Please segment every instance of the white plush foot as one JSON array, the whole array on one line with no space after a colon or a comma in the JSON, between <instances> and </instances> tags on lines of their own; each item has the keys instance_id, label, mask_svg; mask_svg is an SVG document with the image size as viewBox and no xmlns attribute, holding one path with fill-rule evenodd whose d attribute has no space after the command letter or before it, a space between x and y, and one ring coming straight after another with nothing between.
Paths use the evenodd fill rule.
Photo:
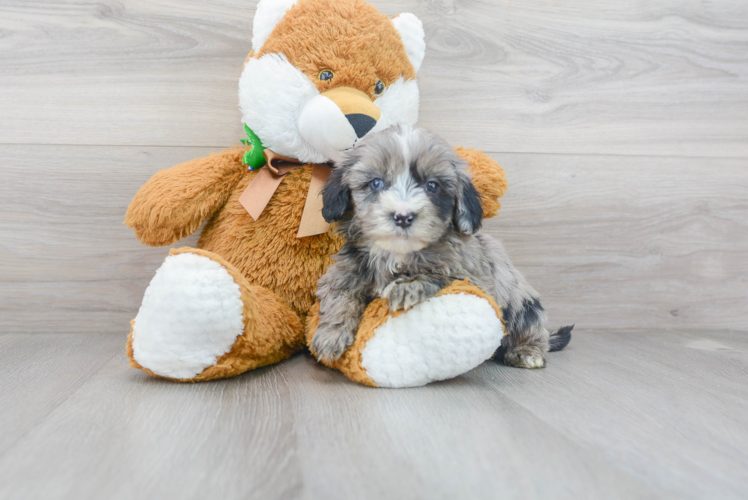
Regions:
<instances>
[{"instance_id":1,"label":"white plush foot","mask_svg":"<svg viewBox=\"0 0 748 500\"><path fill-rule=\"evenodd\" d=\"M141 307L135 319L133 334L133 357L142 366L161 376L177 379L187 379L192 378L214 364L218 358L230 350L237 338L244 331L243 308L240 288L224 267L207 257L185 253L168 257L155 275L145 293Z\"/></svg>"},{"instance_id":2,"label":"white plush foot","mask_svg":"<svg viewBox=\"0 0 748 500\"><path fill-rule=\"evenodd\" d=\"M362 353L362 365L371 379L380 387L413 387L458 376L474 368L492 356L501 343L503 331L500 319L488 301L477 296L465 294L453 294L431 298L397 317L391 317L375 331L373 338L367 342Z\"/></svg>"}]
</instances>

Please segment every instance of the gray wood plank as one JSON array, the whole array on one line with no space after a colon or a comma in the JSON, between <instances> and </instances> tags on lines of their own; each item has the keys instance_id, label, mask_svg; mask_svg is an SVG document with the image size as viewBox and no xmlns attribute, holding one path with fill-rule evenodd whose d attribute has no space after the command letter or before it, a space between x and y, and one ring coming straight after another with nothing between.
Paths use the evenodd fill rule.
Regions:
<instances>
[{"instance_id":1,"label":"gray wood plank","mask_svg":"<svg viewBox=\"0 0 748 500\"><path fill-rule=\"evenodd\" d=\"M677 0L625 3L608 0L566 3L543 0L520 2L487 0L373 1L375 5L388 15L411 10L424 20L429 48L421 75L423 124L448 137L451 141L492 151L744 157L748 155L748 7L743 0L683 3ZM100 2L3 0L0 6L0 110L0 143L45 144L205 145L223 148L242 137L235 88L248 47L256 1L222 0L208 4L201 0L150 2L104 0Z\"/></svg>"},{"instance_id":2,"label":"gray wood plank","mask_svg":"<svg viewBox=\"0 0 748 500\"><path fill-rule=\"evenodd\" d=\"M455 498L465 495L474 499L503 497L544 498L554 492L564 498L605 495L611 498L649 497L652 492L616 469L599 450L585 450L486 385L458 381L412 391L375 390L354 384L303 356L228 381L191 385L183 385L152 379L126 366L124 356L118 356L25 436L17 445L0 457L0 498L228 498Z\"/></svg>"},{"instance_id":3,"label":"gray wood plank","mask_svg":"<svg viewBox=\"0 0 748 500\"><path fill-rule=\"evenodd\" d=\"M553 325L577 323L588 328L745 328L748 317L748 209L748 170L745 160L713 159L671 159L640 157L494 154L506 169L511 184L499 217L486 222L487 231L503 240L514 261L543 296ZM122 223L128 203L141 184L156 170L209 152L208 148L152 148L120 147L0 146L4 163L0 179L0 332L122 333L128 331L144 290L168 250L143 247ZM176 246L195 244L195 235Z\"/></svg>"},{"instance_id":4,"label":"gray wood plank","mask_svg":"<svg viewBox=\"0 0 748 500\"><path fill-rule=\"evenodd\" d=\"M429 49L423 80L422 123L450 138L453 143L473 145L491 151L550 153L745 156L748 145L748 4L740 0L722 0L715 2L684 2L673 0L622 2L611 0L576 2L491 0L447 1L429 2L438 13L433 21L427 18Z\"/></svg>"},{"instance_id":5,"label":"gray wood plank","mask_svg":"<svg viewBox=\"0 0 748 500\"><path fill-rule=\"evenodd\" d=\"M122 338L111 335L81 335L56 333L35 335L21 334L0 334L0 457L61 404L114 356L123 351Z\"/></svg>"},{"instance_id":6,"label":"gray wood plank","mask_svg":"<svg viewBox=\"0 0 748 500\"><path fill-rule=\"evenodd\" d=\"M259 498L706 498L744 498L748 492L748 429L742 417L748 406L748 336L743 332L626 331L622 332L580 330L567 350L550 355L546 370L517 370L489 362L460 378L416 389L395 390L363 388L302 354L280 364L225 381L200 384L177 384L153 379L128 367L123 353L110 359L113 336L77 336L98 345L106 364L0 454L0 498ZM27 356L4 356L6 370L0 373L0 388L25 364L38 365L24 374L29 388L26 400L55 400L56 395L42 384L49 380L42 366L50 360L67 361L70 354L53 342L37 343L41 335L25 334ZM0 393L0 405L18 408L22 402L15 394ZM6 349L7 335L0 337L0 353Z\"/></svg>"},{"instance_id":7,"label":"gray wood plank","mask_svg":"<svg viewBox=\"0 0 748 500\"><path fill-rule=\"evenodd\" d=\"M39 147L7 147L0 147L5 162L0 174L0 254L4 264L0 269L0 331L15 332L126 333L146 287L153 274L168 253L168 249L144 247L123 224L126 208L137 190L157 170L211 152L207 148ZM177 246L195 245L197 236L182 240Z\"/></svg>"},{"instance_id":8,"label":"gray wood plank","mask_svg":"<svg viewBox=\"0 0 748 500\"><path fill-rule=\"evenodd\" d=\"M746 498L748 494L748 426L744 417L748 412L748 336L743 332L700 331L695 332L638 331L579 331L567 350L549 355L549 367L540 373L506 370L486 364L466 376L473 382L487 384L555 428L577 445L603 450L607 459L616 463L619 468L669 498Z\"/></svg>"},{"instance_id":9,"label":"gray wood plank","mask_svg":"<svg viewBox=\"0 0 748 500\"><path fill-rule=\"evenodd\" d=\"M553 325L576 323L590 328L730 328L745 331L748 318L748 161L713 161L702 159L549 155L518 155L494 154L495 158L506 168L510 188L502 202L502 213L487 223L487 232L503 240L514 263L541 293Z\"/></svg>"},{"instance_id":10,"label":"gray wood plank","mask_svg":"<svg viewBox=\"0 0 748 500\"><path fill-rule=\"evenodd\" d=\"M0 456L0 498L48 499L89 498L127 499L132 498L188 498L275 499L295 498L302 487L287 385L274 369L258 370L245 376L215 383L179 384L155 379L129 367L122 350L119 355L107 363L92 380L71 396L12 449ZM124 347L124 336L109 336L119 340Z\"/></svg>"},{"instance_id":11,"label":"gray wood plank","mask_svg":"<svg viewBox=\"0 0 748 500\"><path fill-rule=\"evenodd\" d=\"M363 388L309 359L303 364L299 361L292 365L290 379L304 382L290 384L296 415L296 431L300 455L307 457L302 463L304 481L310 498L358 498L449 499L460 498L483 499L508 498L653 498L656 493L617 469L615 463L607 460L603 450L580 446L477 378L461 378L416 389L392 390Z\"/></svg>"}]
</instances>

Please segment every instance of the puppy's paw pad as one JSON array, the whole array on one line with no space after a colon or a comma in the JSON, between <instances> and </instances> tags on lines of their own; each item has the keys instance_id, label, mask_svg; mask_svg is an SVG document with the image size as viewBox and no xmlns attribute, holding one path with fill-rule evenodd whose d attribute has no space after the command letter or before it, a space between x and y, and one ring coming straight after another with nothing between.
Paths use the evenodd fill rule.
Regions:
<instances>
[{"instance_id":1,"label":"puppy's paw pad","mask_svg":"<svg viewBox=\"0 0 748 500\"><path fill-rule=\"evenodd\" d=\"M541 350L535 347L524 347L505 352L504 358L504 364L515 367L522 368L533 369L544 368L546 365L546 360Z\"/></svg>"}]
</instances>

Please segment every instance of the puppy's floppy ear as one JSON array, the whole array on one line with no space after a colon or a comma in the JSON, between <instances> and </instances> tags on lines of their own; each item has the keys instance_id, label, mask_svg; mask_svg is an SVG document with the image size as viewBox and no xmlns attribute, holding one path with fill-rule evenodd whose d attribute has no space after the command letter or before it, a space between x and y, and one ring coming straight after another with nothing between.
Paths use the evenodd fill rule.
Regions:
<instances>
[{"instance_id":1,"label":"puppy's floppy ear","mask_svg":"<svg viewBox=\"0 0 748 500\"><path fill-rule=\"evenodd\" d=\"M480 195L474 186L468 174L457 165L458 182L457 193L457 197L454 214L454 223L456 228L463 234L473 234L479 230L482 224L483 214L483 209L481 204Z\"/></svg>"},{"instance_id":2,"label":"puppy's floppy ear","mask_svg":"<svg viewBox=\"0 0 748 500\"><path fill-rule=\"evenodd\" d=\"M343 176L344 168L340 164L331 174L322 192L323 200L323 206L322 215L327 223L341 220L346 211L351 207L351 194L350 189L345 183Z\"/></svg>"}]
</instances>

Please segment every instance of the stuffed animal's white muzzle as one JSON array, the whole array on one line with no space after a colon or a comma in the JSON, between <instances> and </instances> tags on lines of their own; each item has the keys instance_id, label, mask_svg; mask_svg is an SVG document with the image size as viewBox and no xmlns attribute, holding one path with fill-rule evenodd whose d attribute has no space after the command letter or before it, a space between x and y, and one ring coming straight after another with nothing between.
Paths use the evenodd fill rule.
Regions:
<instances>
[{"instance_id":1,"label":"stuffed animal's white muzzle","mask_svg":"<svg viewBox=\"0 0 748 500\"><path fill-rule=\"evenodd\" d=\"M301 111L298 122L299 133L311 146L331 160L336 161L340 160L340 152L352 148L358 139L364 136L374 128L381 117L381 111L364 92L348 87L337 87L314 97L307 102Z\"/></svg>"}]
</instances>

